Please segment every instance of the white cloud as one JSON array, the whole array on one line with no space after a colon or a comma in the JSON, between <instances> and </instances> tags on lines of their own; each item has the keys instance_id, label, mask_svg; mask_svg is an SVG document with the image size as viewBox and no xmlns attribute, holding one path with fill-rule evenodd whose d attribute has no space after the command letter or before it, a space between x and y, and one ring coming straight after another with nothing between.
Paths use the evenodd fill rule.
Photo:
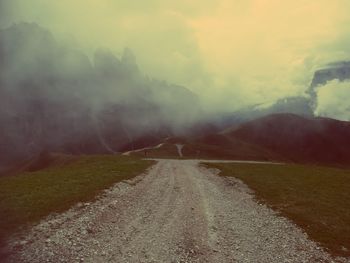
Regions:
<instances>
[{"instance_id":1,"label":"white cloud","mask_svg":"<svg viewBox=\"0 0 350 263\"><path fill-rule=\"evenodd\" d=\"M350 120L350 81L340 82L338 80L334 80L329 82L325 85L317 88L317 107L315 111L315 115L338 119L348 121Z\"/></svg>"}]
</instances>

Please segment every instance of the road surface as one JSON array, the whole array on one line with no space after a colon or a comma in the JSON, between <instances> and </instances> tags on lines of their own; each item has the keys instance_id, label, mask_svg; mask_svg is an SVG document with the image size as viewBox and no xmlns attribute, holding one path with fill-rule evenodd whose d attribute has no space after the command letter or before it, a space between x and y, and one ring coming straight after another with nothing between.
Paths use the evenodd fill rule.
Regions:
<instances>
[{"instance_id":1,"label":"road surface","mask_svg":"<svg viewBox=\"0 0 350 263\"><path fill-rule=\"evenodd\" d=\"M162 262L269 262L332 262L330 256L314 243L298 228L288 220L279 216L269 208L255 201L251 192L242 182L234 178L217 177L217 171L201 167L197 161L183 160L160 160L147 173L127 182L119 183L107 191L94 203L80 204L63 214L50 217L34 228L21 243L13 243L17 251L8 262Z\"/></svg>"}]
</instances>

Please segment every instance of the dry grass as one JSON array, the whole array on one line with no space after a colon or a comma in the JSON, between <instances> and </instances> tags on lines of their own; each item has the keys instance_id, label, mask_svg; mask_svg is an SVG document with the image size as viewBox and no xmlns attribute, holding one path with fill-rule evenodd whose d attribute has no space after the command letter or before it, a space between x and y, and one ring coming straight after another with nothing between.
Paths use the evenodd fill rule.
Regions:
<instances>
[{"instance_id":1,"label":"dry grass","mask_svg":"<svg viewBox=\"0 0 350 263\"><path fill-rule=\"evenodd\" d=\"M236 164L207 164L208 166L220 169L223 176L233 176L240 179L246 183L250 188L254 190L258 199L265 202L274 209L279 211L283 215L289 218L305 230L308 235L327 249L334 255L350 256L350 170L314 166L294 165L290 164L286 165Z\"/></svg>"}]
</instances>

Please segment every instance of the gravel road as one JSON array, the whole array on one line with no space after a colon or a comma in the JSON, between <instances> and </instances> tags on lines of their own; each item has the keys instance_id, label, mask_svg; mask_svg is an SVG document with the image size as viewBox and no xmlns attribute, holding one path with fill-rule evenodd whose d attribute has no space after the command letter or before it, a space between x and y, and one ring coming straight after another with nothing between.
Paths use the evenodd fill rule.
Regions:
<instances>
[{"instance_id":1,"label":"gravel road","mask_svg":"<svg viewBox=\"0 0 350 263\"><path fill-rule=\"evenodd\" d=\"M96 201L92 203L79 204L63 214L51 216L36 226L20 241L12 241L11 248L16 252L7 262L161 262L270 262L336 262L315 243L309 240L303 232L289 221L265 206L256 202L251 191L240 181L234 178L224 178L216 175L217 171L200 167L199 162L187 160L160 160L148 172L129 181L117 184L107 191Z\"/></svg>"}]
</instances>

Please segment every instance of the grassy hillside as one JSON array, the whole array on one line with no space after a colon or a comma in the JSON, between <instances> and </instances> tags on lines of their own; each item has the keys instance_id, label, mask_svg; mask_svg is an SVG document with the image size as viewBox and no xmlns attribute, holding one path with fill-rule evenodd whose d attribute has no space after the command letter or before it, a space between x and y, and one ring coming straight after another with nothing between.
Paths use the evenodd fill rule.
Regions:
<instances>
[{"instance_id":1,"label":"grassy hillside","mask_svg":"<svg viewBox=\"0 0 350 263\"><path fill-rule=\"evenodd\" d=\"M276 161L293 163L314 164L341 167L349 167L350 161L350 122L348 122L325 118L304 117L293 114L273 114L240 124L226 129L219 133L209 133L204 135L193 137L174 137L163 140L163 147L147 150L147 156L154 158L179 158L175 144L183 144L183 158L247 160ZM131 154L133 155L145 156L144 151Z\"/></svg>"},{"instance_id":2,"label":"grassy hillside","mask_svg":"<svg viewBox=\"0 0 350 263\"><path fill-rule=\"evenodd\" d=\"M144 150L131 153L131 155L152 158L180 158L175 144L180 144L184 145L182 151L183 155L182 159L217 159L240 160L259 160L264 161L273 160L284 161L285 159L281 158L276 154L257 146L220 134L212 134L196 139L172 138L163 143L161 147L147 150L147 156Z\"/></svg>"},{"instance_id":3,"label":"grassy hillside","mask_svg":"<svg viewBox=\"0 0 350 263\"><path fill-rule=\"evenodd\" d=\"M265 202L273 208L277 210L303 228L311 238L330 250L332 254L350 256L350 170L346 170L331 168L313 166L293 165L223 164L207 164L208 166L220 169L222 176L233 176L240 179L246 183L249 187L255 191L257 198Z\"/></svg>"},{"instance_id":4,"label":"grassy hillside","mask_svg":"<svg viewBox=\"0 0 350 263\"><path fill-rule=\"evenodd\" d=\"M158 158L162 159L166 158L173 159L179 158L179 155L176 147L175 144L165 143L161 146L162 147L151 149L147 149L145 154L145 150L137 151L130 154L133 156L138 156L142 158Z\"/></svg>"},{"instance_id":5,"label":"grassy hillside","mask_svg":"<svg viewBox=\"0 0 350 263\"><path fill-rule=\"evenodd\" d=\"M185 146L183 151L185 156L189 156L193 157L197 156L201 159L218 159L251 160L260 160L264 161L273 160L283 160L276 154L270 151L263 148L243 141L235 138L232 138L224 134L212 134L193 140L188 143L187 147Z\"/></svg>"},{"instance_id":6,"label":"grassy hillside","mask_svg":"<svg viewBox=\"0 0 350 263\"><path fill-rule=\"evenodd\" d=\"M275 153L291 161L301 163L328 164L349 165L350 161L350 122L347 122L324 118L308 118L292 114L274 114L245 123L238 127L232 130L227 130L224 134L231 138L237 139Z\"/></svg>"},{"instance_id":7,"label":"grassy hillside","mask_svg":"<svg viewBox=\"0 0 350 263\"><path fill-rule=\"evenodd\" d=\"M123 180L128 179L141 173L154 162L148 161L143 161L137 158L122 156L85 156L81 157L76 157L71 161L59 166L55 166L38 171L30 172L24 172L14 176L0 177L0 237L2 237L2 241L7 237L21 228L37 221L53 212L61 212L69 208L77 202L85 202L93 199L103 190L115 183Z\"/></svg>"}]
</instances>

